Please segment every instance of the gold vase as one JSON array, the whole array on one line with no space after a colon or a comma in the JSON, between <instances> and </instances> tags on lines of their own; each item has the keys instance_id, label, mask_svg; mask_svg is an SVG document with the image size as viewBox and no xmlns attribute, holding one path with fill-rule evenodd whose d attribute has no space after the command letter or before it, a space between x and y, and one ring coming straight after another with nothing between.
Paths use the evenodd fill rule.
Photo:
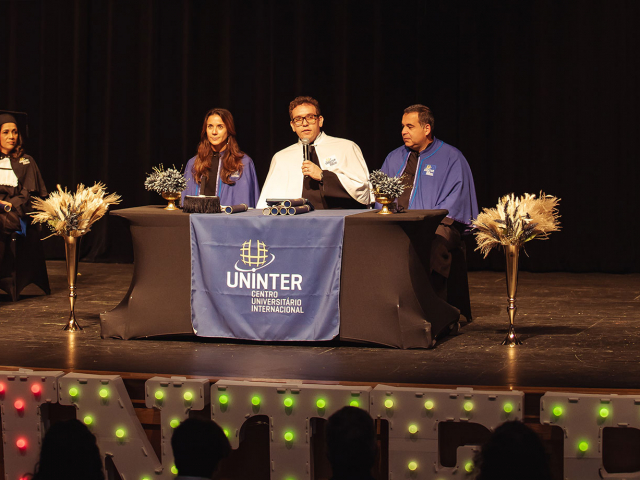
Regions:
<instances>
[{"instance_id":1,"label":"gold vase","mask_svg":"<svg viewBox=\"0 0 640 480\"><path fill-rule=\"evenodd\" d=\"M381 204L384 207L378 212L376 213L386 215L390 214L394 214L393 213L390 209L389 211L388 205L392 204L396 199L397 198L385 195L376 195L375 199L377 203Z\"/></svg>"},{"instance_id":2,"label":"gold vase","mask_svg":"<svg viewBox=\"0 0 640 480\"><path fill-rule=\"evenodd\" d=\"M73 332L82 330L82 328L77 322L75 316L75 304L77 296L76 291L76 284L80 247L79 249L81 237L62 236L65 242L66 263L69 292L70 310L68 322L63 329L64 330Z\"/></svg>"},{"instance_id":3,"label":"gold vase","mask_svg":"<svg viewBox=\"0 0 640 480\"><path fill-rule=\"evenodd\" d=\"M180 193L172 192L165 192L161 194L163 198L168 201L168 205L163 209L168 210L177 210L177 208L175 204L175 201L181 197Z\"/></svg>"},{"instance_id":4,"label":"gold vase","mask_svg":"<svg viewBox=\"0 0 640 480\"><path fill-rule=\"evenodd\" d=\"M509 316L510 323L508 332L506 337L502 344L511 347L523 344L516 336L514 322L517 309L516 304L516 297L518 278L518 268L519 246L509 245L504 246L506 261L506 277L508 301L507 311Z\"/></svg>"}]
</instances>

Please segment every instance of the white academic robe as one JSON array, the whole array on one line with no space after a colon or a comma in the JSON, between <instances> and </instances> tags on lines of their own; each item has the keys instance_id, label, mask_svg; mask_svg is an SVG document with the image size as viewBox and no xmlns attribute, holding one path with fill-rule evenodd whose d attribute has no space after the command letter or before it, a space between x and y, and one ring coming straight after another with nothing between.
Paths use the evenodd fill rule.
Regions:
<instances>
[{"instance_id":1,"label":"white academic robe","mask_svg":"<svg viewBox=\"0 0 640 480\"><path fill-rule=\"evenodd\" d=\"M369 173L361 151L357 144L348 140L329 136L321 132L313 143L317 154L321 169L335 173L344 188L354 200L364 205L370 204ZM302 194L304 177L302 173L303 152L302 143L298 142L278 152L274 156L256 208L260 209L267 206L266 199L276 198L287 199L299 198Z\"/></svg>"}]
</instances>

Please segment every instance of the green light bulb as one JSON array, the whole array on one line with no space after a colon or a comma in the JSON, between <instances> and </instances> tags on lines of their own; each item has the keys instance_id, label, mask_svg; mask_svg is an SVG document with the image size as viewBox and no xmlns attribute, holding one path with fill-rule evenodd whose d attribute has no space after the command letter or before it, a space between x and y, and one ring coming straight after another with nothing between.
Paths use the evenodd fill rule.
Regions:
<instances>
[{"instance_id":1,"label":"green light bulb","mask_svg":"<svg viewBox=\"0 0 640 480\"><path fill-rule=\"evenodd\" d=\"M125 436L125 430L121 428L118 428L115 433L116 437L121 439L122 438Z\"/></svg>"},{"instance_id":2,"label":"green light bulb","mask_svg":"<svg viewBox=\"0 0 640 480\"><path fill-rule=\"evenodd\" d=\"M289 431L284 434L284 438L286 442L290 442L293 440L294 436L292 432Z\"/></svg>"},{"instance_id":3,"label":"green light bulb","mask_svg":"<svg viewBox=\"0 0 640 480\"><path fill-rule=\"evenodd\" d=\"M586 441L581 441L578 446L578 447L581 452L585 452L588 450L589 446L588 442Z\"/></svg>"},{"instance_id":4,"label":"green light bulb","mask_svg":"<svg viewBox=\"0 0 640 480\"><path fill-rule=\"evenodd\" d=\"M563 412L563 408L560 406L555 406L552 411L552 412L554 416L558 417L562 416Z\"/></svg>"},{"instance_id":5,"label":"green light bulb","mask_svg":"<svg viewBox=\"0 0 640 480\"><path fill-rule=\"evenodd\" d=\"M352 399L349 405L353 407L359 407L359 401L354 399L353 401Z\"/></svg>"},{"instance_id":6,"label":"green light bulb","mask_svg":"<svg viewBox=\"0 0 640 480\"><path fill-rule=\"evenodd\" d=\"M255 406L259 406L261 402L261 401L260 397L256 396L254 396L253 398L252 396L251 403Z\"/></svg>"},{"instance_id":7,"label":"green light bulb","mask_svg":"<svg viewBox=\"0 0 640 480\"><path fill-rule=\"evenodd\" d=\"M172 465L171 469L170 469L172 474L175 475L179 474L178 473L178 470L176 466L174 465Z\"/></svg>"},{"instance_id":8,"label":"green light bulb","mask_svg":"<svg viewBox=\"0 0 640 480\"><path fill-rule=\"evenodd\" d=\"M164 392L161 390L157 390L154 395L157 400L162 400L164 397Z\"/></svg>"},{"instance_id":9,"label":"green light bulb","mask_svg":"<svg viewBox=\"0 0 640 480\"><path fill-rule=\"evenodd\" d=\"M75 397L78 396L79 392L79 390L75 387L71 387L69 390L69 394L71 397Z\"/></svg>"},{"instance_id":10,"label":"green light bulb","mask_svg":"<svg viewBox=\"0 0 640 480\"><path fill-rule=\"evenodd\" d=\"M193 399L193 393L190 391L186 391L185 393L184 391L183 397L185 401L192 401Z\"/></svg>"},{"instance_id":11,"label":"green light bulb","mask_svg":"<svg viewBox=\"0 0 640 480\"><path fill-rule=\"evenodd\" d=\"M171 428L177 428L180 424L180 423L179 419L175 418L171 420L170 423Z\"/></svg>"},{"instance_id":12,"label":"green light bulb","mask_svg":"<svg viewBox=\"0 0 640 480\"><path fill-rule=\"evenodd\" d=\"M293 399L289 397L288 397L284 399L283 403L285 407L289 408L293 406Z\"/></svg>"},{"instance_id":13,"label":"green light bulb","mask_svg":"<svg viewBox=\"0 0 640 480\"><path fill-rule=\"evenodd\" d=\"M408 469L411 471L415 471L418 467L418 466L417 462L413 461L410 461L408 464Z\"/></svg>"},{"instance_id":14,"label":"green light bulb","mask_svg":"<svg viewBox=\"0 0 640 480\"><path fill-rule=\"evenodd\" d=\"M140 480L151 480L151 478L149 477L144 477Z\"/></svg>"},{"instance_id":15,"label":"green light bulb","mask_svg":"<svg viewBox=\"0 0 640 480\"><path fill-rule=\"evenodd\" d=\"M468 401L466 402L465 402L463 407L466 412L468 412L472 411L474 406L473 403L474 402Z\"/></svg>"},{"instance_id":16,"label":"green light bulb","mask_svg":"<svg viewBox=\"0 0 640 480\"><path fill-rule=\"evenodd\" d=\"M91 425L93 422L93 417L90 415L86 415L83 419L84 423L87 425Z\"/></svg>"},{"instance_id":17,"label":"green light bulb","mask_svg":"<svg viewBox=\"0 0 640 480\"><path fill-rule=\"evenodd\" d=\"M228 429L223 429L224 433L226 437L229 437L230 434Z\"/></svg>"},{"instance_id":18,"label":"green light bulb","mask_svg":"<svg viewBox=\"0 0 640 480\"><path fill-rule=\"evenodd\" d=\"M225 405L227 404L229 400L228 396L223 394L224 395L220 395L218 400L221 405Z\"/></svg>"},{"instance_id":19,"label":"green light bulb","mask_svg":"<svg viewBox=\"0 0 640 480\"><path fill-rule=\"evenodd\" d=\"M469 473L473 472L474 468L474 463L471 461L469 461L465 464L465 468L464 466L466 472Z\"/></svg>"},{"instance_id":20,"label":"green light bulb","mask_svg":"<svg viewBox=\"0 0 640 480\"><path fill-rule=\"evenodd\" d=\"M417 425L413 424L411 424L408 428L408 430L410 434L414 434L418 432L418 428Z\"/></svg>"},{"instance_id":21,"label":"green light bulb","mask_svg":"<svg viewBox=\"0 0 640 480\"><path fill-rule=\"evenodd\" d=\"M323 399L318 399L316 403L317 408L320 409L324 409L326 406L326 401Z\"/></svg>"},{"instance_id":22,"label":"green light bulb","mask_svg":"<svg viewBox=\"0 0 640 480\"><path fill-rule=\"evenodd\" d=\"M384 403L385 408L389 409L393 408L394 404L393 400L389 399L386 399Z\"/></svg>"},{"instance_id":23,"label":"green light bulb","mask_svg":"<svg viewBox=\"0 0 640 480\"><path fill-rule=\"evenodd\" d=\"M504 403L503 409L505 413L511 413L513 410L513 405L510 403L506 403L505 405Z\"/></svg>"},{"instance_id":24,"label":"green light bulb","mask_svg":"<svg viewBox=\"0 0 640 480\"><path fill-rule=\"evenodd\" d=\"M432 410L434 407L435 406L433 401L431 400L427 400L424 405L425 409L428 410Z\"/></svg>"},{"instance_id":25,"label":"green light bulb","mask_svg":"<svg viewBox=\"0 0 640 480\"><path fill-rule=\"evenodd\" d=\"M99 396L104 399L106 399L109 395L109 391L107 388L103 388L99 390Z\"/></svg>"},{"instance_id":26,"label":"green light bulb","mask_svg":"<svg viewBox=\"0 0 640 480\"><path fill-rule=\"evenodd\" d=\"M599 415L603 418L607 418L609 415L609 409L606 407L602 407L599 412Z\"/></svg>"}]
</instances>

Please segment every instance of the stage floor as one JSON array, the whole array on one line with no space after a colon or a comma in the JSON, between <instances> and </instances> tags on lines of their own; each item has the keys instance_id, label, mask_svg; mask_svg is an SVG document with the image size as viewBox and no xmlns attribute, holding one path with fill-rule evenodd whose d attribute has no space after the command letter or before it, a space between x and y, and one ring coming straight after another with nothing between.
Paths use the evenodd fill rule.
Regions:
<instances>
[{"instance_id":1,"label":"stage floor","mask_svg":"<svg viewBox=\"0 0 640 480\"><path fill-rule=\"evenodd\" d=\"M380 383L455 386L509 387L530 391L567 388L640 390L640 275L577 274L559 273L536 274L524 272L520 274L517 305L516 330L525 345L514 348L501 346L508 323L504 274L496 272L471 272L469 276L474 322L463 325L458 335L445 338L432 350L401 350L326 342L322 343L263 344L180 337L126 341L100 338L99 314L115 307L127 292L133 269L132 265L80 263L76 312L84 332L72 333L61 331L68 314L65 262L52 260L48 264L52 295L46 297L34 286L27 287L20 302L11 303L7 294L0 294L0 369L31 368L68 371L113 372L129 377L147 377L153 374L209 377L214 380L220 378L290 380L372 384Z\"/></svg>"}]
</instances>

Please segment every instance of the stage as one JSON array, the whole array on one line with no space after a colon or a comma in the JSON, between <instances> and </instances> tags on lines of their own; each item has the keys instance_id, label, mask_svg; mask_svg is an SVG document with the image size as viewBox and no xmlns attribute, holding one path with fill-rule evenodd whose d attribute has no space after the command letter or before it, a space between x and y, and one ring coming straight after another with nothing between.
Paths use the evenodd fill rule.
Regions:
<instances>
[{"instance_id":1,"label":"stage","mask_svg":"<svg viewBox=\"0 0 640 480\"><path fill-rule=\"evenodd\" d=\"M637 394L640 390L640 275L520 273L516 330L524 344L513 349L501 345L508 324L504 273L479 270L468 273L474 322L462 325L459 334L441 339L433 349L406 350L333 341L319 343L269 344L212 340L186 336L134 340L100 339L99 314L115 307L127 292L133 272L132 264L80 263L76 315L84 330L73 334L62 330L68 310L65 262L48 261L52 295L46 296L30 285L21 300L13 304L7 295L0 295L0 370L9 371L25 368L38 370L120 375L157 456L161 456L160 412L145 407L145 382L155 375L204 378L210 380L287 381L318 386L336 384L358 388L383 384L416 388L443 388L472 387L477 390L506 392L514 390L524 391L523 420L542 437L556 479L564 478L568 465L563 458L565 435L557 426L541 424L540 400L545 392L616 394ZM259 421L247 425L244 442L236 449L223 468L225 478L269 478L268 461L269 455L268 428ZM609 430L601 460L609 473L640 471L635 451L640 445L635 428ZM439 459L444 469L456 467L458 447L484 443L489 431L453 422L440 431ZM375 467L376 479L388 478L391 465L387 455L389 436L386 420L380 423L381 456ZM313 447L315 461L313 478L328 478L330 474L323 451ZM50 416L64 418L72 413L61 407L50 412Z\"/></svg>"},{"instance_id":2,"label":"stage","mask_svg":"<svg viewBox=\"0 0 640 480\"><path fill-rule=\"evenodd\" d=\"M24 368L62 370L66 372L113 372L128 378L147 378L154 375L202 376L211 379L294 380L375 385L380 383L440 386L462 386L512 388L531 393L558 390L640 391L640 275L545 273L522 272L519 279L516 330L524 345L513 349L501 346L508 324L504 273L486 271L470 272L469 277L474 322L463 323L459 334L441 339L433 349L405 350L335 342L266 344L212 340L185 336L126 341L100 338L99 314L112 309L119 303L129 287L134 265L81 263L78 284L77 316L85 331L72 333L62 331L68 310L65 266L63 261L49 261L48 265L52 294L45 297L33 286L28 287L20 301L12 303L7 295L0 295L0 369Z\"/></svg>"}]
</instances>

